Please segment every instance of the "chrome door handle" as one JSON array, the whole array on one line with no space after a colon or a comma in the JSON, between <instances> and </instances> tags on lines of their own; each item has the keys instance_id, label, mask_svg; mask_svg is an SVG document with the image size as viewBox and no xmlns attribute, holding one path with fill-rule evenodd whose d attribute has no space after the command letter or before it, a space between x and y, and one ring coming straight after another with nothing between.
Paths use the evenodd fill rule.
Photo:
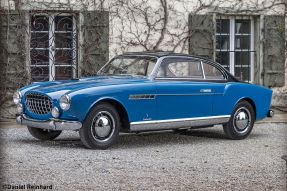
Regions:
<instances>
[{"instance_id":1,"label":"chrome door handle","mask_svg":"<svg viewBox=\"0 0 287 191\"><path fill-rule=\"evenodd\" d=\"M213 91L210 89L201 89L200 92L205 93L211 93Z\"/></svg>"}]
</instances>

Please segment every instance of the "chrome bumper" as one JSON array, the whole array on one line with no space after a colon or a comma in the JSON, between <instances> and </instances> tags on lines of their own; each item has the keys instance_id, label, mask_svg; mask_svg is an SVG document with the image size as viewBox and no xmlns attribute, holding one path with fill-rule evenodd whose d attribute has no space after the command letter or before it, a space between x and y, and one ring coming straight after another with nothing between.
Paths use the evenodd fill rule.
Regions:
<instances>
[{"instance_id":1,"label":"chrome bumper","mask_svg":"<svg viewBox=\"0 0 287 191\"><path fill-rule=\"evenodd\" d=\"M26 125L32 127L44 129L55 130L77 130L81 128L83 124L77 121L68 121L56 119L44 120L38 120L32 119L28 117L25 115L19 115L17 116L16 117L16 122L21 125Z\"/></svg>"}]
</instances>

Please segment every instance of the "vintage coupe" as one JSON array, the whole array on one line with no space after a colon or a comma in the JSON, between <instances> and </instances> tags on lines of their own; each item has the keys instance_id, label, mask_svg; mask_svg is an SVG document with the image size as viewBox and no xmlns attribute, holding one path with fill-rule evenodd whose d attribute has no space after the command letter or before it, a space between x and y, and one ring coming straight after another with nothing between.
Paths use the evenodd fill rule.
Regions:
<instances>
[{"instance_id":1,"label":"vintage coupe","mask_svg":"<svg viewBox=\"0 0 287 191\"><path fill-rule=\"evenodd\" d=\"M115 57L100 69L98 76L64 81L55 81L34 83L18 90L13 96L18 112L16 120L19 124L26 125L31 135L40 140L52 140L59 136L62 130L79 130L81 140L86 147L105 149L112 145L118 138L120 132L136 132L156 130L179 129L186 129L196 127L209 127L221 123L228 138L235 139L244 139L250 134L255 121L273 115L270 105L272 95L272 91L264 87L239 81L219 64L209 60L194 56L167 52L142 52L138 53L127 53Z\"/></svg>"}]
</instances>

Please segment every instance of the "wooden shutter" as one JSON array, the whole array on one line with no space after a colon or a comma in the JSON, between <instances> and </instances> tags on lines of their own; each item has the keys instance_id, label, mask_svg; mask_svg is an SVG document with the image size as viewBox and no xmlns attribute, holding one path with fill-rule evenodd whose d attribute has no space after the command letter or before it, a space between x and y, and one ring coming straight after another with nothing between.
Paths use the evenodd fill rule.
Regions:
<instances>
[{"instance_id":1,"label":"wooden shutter","mask_svg":"<svg viewBox=\"0 0 287 191\"><path fill-rule=\"evenodd\" d=\"M214 39L215 31L213 15L189 15L189 29L190 33L189 44L189 53L192 54L205 57L211 59L215 58L214 57Z\"/></svg>"},{"instance_id":2,"label":"wooden shutter","mask_svg":"<svg viewBox=\"0 0 287 191\"><path fill-rule=\"evenodd\" d=\"M264 30L263 53L263 84L268 87L277 87L284 86L285 78L285 20L284 16L266 15L268 16L264 16Z\"/></svg>"},{"instance_id":3,"label":"wooden shutter","mask_svg":"<svg viewBox=\"0 0 287 191\"><path fill-rule=\"evenodd\" d=\"M1 67L0 76L1 85L0 86L3 91L1 89L1 93L9 93L5 91L13 92L16 89L27 84L29 80L29 77L26 65L29 53L29 49L28 28L29 15L28 11L24 11L12 10L8 11L4 10L1 10L0 17L0 63Z\"/></svg>"},{"instance_id":4,"label":"wooden shutter","mask_svg":"<svg viewBox=\"0 0 287 191\"><path fill-rule=\"evenodd\" d=\"M82 76L95 75L98 70L108 61L109 57L109 16L108 12L104 11L84 11L83 14L83 24L81 28L82 30L83 41L81 44L82 51L81 52L82 56L81 71Z\"/></svg>"}]
</instances>

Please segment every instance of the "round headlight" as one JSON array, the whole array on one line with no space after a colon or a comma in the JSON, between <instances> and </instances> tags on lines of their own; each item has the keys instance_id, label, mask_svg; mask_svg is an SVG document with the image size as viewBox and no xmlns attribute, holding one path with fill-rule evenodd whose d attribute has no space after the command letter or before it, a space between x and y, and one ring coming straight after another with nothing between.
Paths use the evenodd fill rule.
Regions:
<instances>
[{"instance_id":1,"label":"round headlight","mask_svg":"<svg viewBox=\"0 0 287 191\"><path fill-rule=\"evenodd\" d=\"M60 113L59 114L59 109L57 107L53 107L51 112L53 117L56 118L58 118Z\"/></svg>"},{"instance_id":2,"label":"round headlight","mask_svg":"<svg viewBox=\"0 0 287 191\"><path fill-rule=\"evenodd\" d=\"M15 104L19 104L21 101L21 93L17 91L18 92L15 92L13 96L13 100Z\"/></svg>"},{"instance_id":3,"label":"round headlight","mask_svg":"<svg viewBox=\"0 0 287 191\"><path fill-rule=\"evenodd\" d=\"M65 111L69 109L70 107L70 97L67 95L63 95L60 99L60 105L61 109Z\"/></svg>"},{"instance_id":4,"label":"round headlight","mask_svg":"<svg viewBox=\"0 0 287 191\"><path fill-rule=\"evenodd\" d=\"M18 114L23 113L23 105L22 104L18 104L17 107L17 112L20 113Z\"/></svg>"}]
</instances>

